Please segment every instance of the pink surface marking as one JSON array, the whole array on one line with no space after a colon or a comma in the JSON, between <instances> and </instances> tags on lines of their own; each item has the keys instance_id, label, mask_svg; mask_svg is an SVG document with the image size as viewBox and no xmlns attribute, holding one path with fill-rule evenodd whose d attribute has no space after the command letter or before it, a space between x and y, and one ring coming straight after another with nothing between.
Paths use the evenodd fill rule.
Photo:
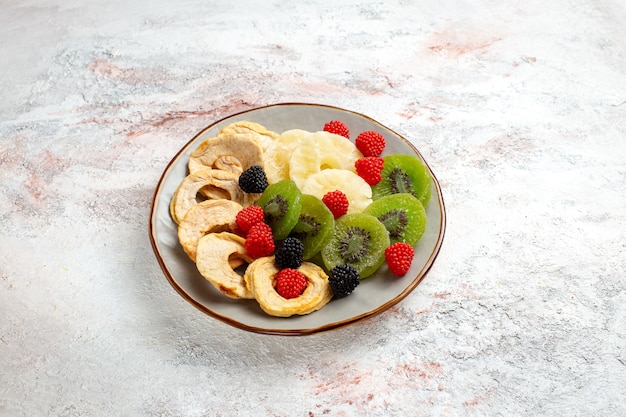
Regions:
<instances>
[{"instance_id":1,"label":"pink surface marking","mask_svg":"<svg viewBox=\"0 0 626 417\"><path fill-rule=\"evenodd\" d=\"M25 149L26 143L30 140L30 135L23 133L12 138L5 138L0 144L0 162L4 168L13 171L24 163L24 156L27 153Z\"/></svg>"},{"instance_id":2,"label":"pink surface marking","mask_svg":"<svg viewBox=\"0 0 626 417\"><path fill-rule=\"evenodd\" d=\"M448 290L440 292L434 292L433 297L440 299L470 299L477 300L481 298L466 284L460 284L456 290L452 291Z\"/></svg>"},{"instance_id":3,"label":"pink surface marking","mask_svg":"<svg viewBox=\"0 0 626 417\"><path fill-rule=\"evenodd\" d=\"M476 397L472 399L467 401L462 402L462 405L466 407L473 407L478 405L482 402L482 398L478 397Z\"/></svg>"},{"instance_id":4,"label":"pink surface marking","mask_svg":"<svg viewBox=\"0 0 626 417\"><path fill-rule=\"evenodd\" d=\"M336 94L340 95L345 94L354 94L354 90L343 85L339 84L332 84L327 82L321 81L300 81L296 80L294 83L294 86L308 94L310 94L314 92L328 94Z\"/></svg>"},{"instance_id":5,"label":"pink surface marking","mask_svg":"<svg viewBox=\"0 0 626 417\"><path fill-rule=\"evenodd\" d=\"M207 118L206 125L219 120L219 119L228 115L243 111L262 105L256 102L256 100L240 94L235 94L229 97L225 97L222 102L209 103L205 106L209 109L177 110L173 110L162 113L155 112L153 113L143 114L140 120L130 122L124 118L115 116L113 111L109 112L110 116L94 116L80 120L77 124L89 124L106 125L120 132L124 132L128 139L132 139L150 133L154 133L155 129L168 128L183 123L187 122L191 119L202 118ZM96 113L82 107L80 111L84 113Z\"/></svg>"},{"instance_id":6,"label":"pink surface marking","mask_svg":"<svg viewBox=\"0 0 626 417\"><path fill-rule=\"evenodd\" d=\"M348 394L353 391L356 385L359 385L364 378L371 377L371 371L366 371L361 373L357 373L356 368L357 368L356 364L353 363L349 364L345 364L329 379L317 382L315 386L315 396L330 391L339 391L343 395ZM319 375L314 374L313 370L309 370L309 374L313 379L317 379ZM346 398L347 403L352 403L353 399ZM336 367L337 363L332 363L331 366Z\"/></svg>"},{"instance_id":7,"label":"pink surface marking","mask_svg":"<svg viewBox=\"0 0 626 417\"><path fill-rule=\"evenodd\" d=\"M437 108L427 105L423 105L418 102L409 102L405 109L397 113L397 114L405 119L409 120L415 117L419 117L423 116L429 118L427 119L433 122L437 122L443 120L443 117L436 115Z\"/></svg>"},{"instance_id":8,"label":"pink surface marking","mask_svg":"<svg viewBox=\"0 0 626 417\"><path fill-rule=\"evenodd\" d=\"M448 28L441 32L436 32L431 35L427 48L431 52L437 54L444 54L454 57L458 57L468 54L480 54L485 52L495 43L503 38L493 35L493 31L464 30L453 27Z\"/></svg>"},{"instance_id":9,"label":"pink surface marking","mask_svg":"<svg viewBox=\"0 0 626 417\"><path fill-rule=\"evenodd\" d=\"M39 199L54 177L66 169L70 166L70 161L62 158L48 150L43 150L30 161L26 165L30 173L23 183L24 187L33 198Z\"/></svg>"},{"instance_id":10,"label":"pink surface marking","mask_svg":"<svg viewBox=\"0 0 626 417\"><path fill-rule=\"evenodd\" d=\"M414 363L399 365L398 369L402 372L413 377L417 377L423 379L431 379L442 374L442 367L440 363L434 362L425 362L417 364Z\"/></svg>"},{"instance_id":11,"label":"pink surface marking","mask_svg":"<svg viewBox=\"0 0 626 417\"><path fill-rule=\"evenodd\" d=\"M334 413L333 408L347 405L361 411L384 408L388 405L387 399L400 387L404 389L423 389L429 387L436 390L439 385L438 379L444 374L440 363L432 361L421 361L416 358L412 361L403 363L383 363L365 364L353 362L340 365L334 360L310 366L308 372L302 375L302 379L311 381L314 395L335 399L331 402L324 404L329 413ZM425 398L425 402L431 401Z\"/></svg>"},{"instance_id":12,"label":"pink surface marking","mask_svg":"<svg viewBox=\"0 0 626 417\"><path fill-rule=\"evenodd\" d=\"M223 104L211 108L207 110L185 110L173 111L160 115L149 121L149 125L156 127L161 127L183 122L191 118L206 117L211 118L210 122L214 122L223 117L259 106L254 100L239 94L236 94L225 99ZM128 135L132 135L132 131Z\"/></svg>"},{"instance_id":13,"label":"pink surface marking","mask_svg":"<svg viewBox=\"0 0 626 417\"><path fill-rule=\"evenodd\" d=\"M104 59L97 59L87 67L88 69L97 75L117 81L123 82L129 84L134 84L150 82L157 82L163 78L164 78L164 74L157 71L151 70L132 68L125 68Z\"/></svg>"},{"instance_id":14,"label":"pink surface marking","mask_svg":"<svg viewBox=\"0 0 626 417\"><path fill-rule=\"evenodd\" d=\"M477 159L478 163L486 158L490 158L494 160L498 160L506 157L509 161L522 160L527 157L529 153L535 151L537 148L535 141L532 137L521 134L505 134L490 138L479 147L474 149L474 155Z\"/></svg>"}]
</instances>

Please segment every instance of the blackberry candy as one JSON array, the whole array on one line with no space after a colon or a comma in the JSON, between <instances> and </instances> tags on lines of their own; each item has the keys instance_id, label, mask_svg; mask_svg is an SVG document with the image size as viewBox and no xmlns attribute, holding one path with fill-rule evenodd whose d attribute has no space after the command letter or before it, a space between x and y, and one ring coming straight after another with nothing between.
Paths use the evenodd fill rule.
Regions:
<instances>
[{"instance_id":1,"label":"blackberry candy","mask_svg":"<svg viewBox=\"0 0 626 417\"><path fill-rule=\"evenodd\" d=\"M300 240L294 237L286 237L282 243L281 247L275 251L275 264L281 269L289 268L292 269L296 269L300 267L303 261L303 257L304 245Z\"/></svg>"},{"instance_id":2,"label":"blackberry candy","mask_svg":"<svg viewBox=\"0 0 626 417\"><path fill-rule=\"evenodd\" d=\"M240 176L238 180L239 185L242 190L247 193L262 193L268 186L268 181L265 173L262 167L258 165L254 165L244 171Z\"/></svg>"},{"instance_id":3,"label":"blackberry candy","mask_svg":"<svg viewBox=\"0 0 626 417\"><path fill-rule=\"evenodd\" d=\"M329 273L329 284L334 297L337 298L341 298L351 294L360 282L359 274L355 268L348 264L342 264L332 268Z\"/></svg>"}]
</instances>

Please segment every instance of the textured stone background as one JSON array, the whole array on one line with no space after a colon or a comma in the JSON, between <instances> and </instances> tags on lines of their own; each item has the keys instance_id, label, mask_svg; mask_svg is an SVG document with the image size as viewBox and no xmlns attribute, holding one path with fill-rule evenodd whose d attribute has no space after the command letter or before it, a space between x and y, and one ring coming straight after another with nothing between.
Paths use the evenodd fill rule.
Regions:
<instances>
[{"instance_id":1,"label":"textured stone background","mask_svg":"<svg viewBox=\"0 0 626 417\"><path fill-rule=\"evenodd\" d=\"M0 24L0 408L1 416L363 416L626 416L626 6L620 0L575 0L507 2L491 1L230 1L23 1L3 2ZM436 263L422 285L394 308L356 326L308 337L271 337L237 330L201 314L173 291L156 263L147 234L149 206L156 183L169 160L201 128L236 111L286 101L325 103L364 113L409 138L426 158L442 185L448 216L446 239Z\"/></svg>"}]
</instances>

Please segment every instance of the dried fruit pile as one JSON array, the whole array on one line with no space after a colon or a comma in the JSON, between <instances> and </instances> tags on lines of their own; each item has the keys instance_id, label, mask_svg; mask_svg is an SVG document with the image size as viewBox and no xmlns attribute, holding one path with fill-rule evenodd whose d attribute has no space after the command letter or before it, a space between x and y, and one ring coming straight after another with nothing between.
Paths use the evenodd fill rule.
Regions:
<instances>
[{"instance_id":1,"label":"dried fruit pile","mask_svg":"<svg viewBox=\"0 0 626 417\"><path fill-rule=\"evenodd\" d=\"M308 314L321 308L334 298L346 297L356 290L361 280L368 278L384 266L395 275L402 276L408 272L414 256L414 247L424 232L426 224L425 208L431 196L431 179L428 169L417 157L403 154L384 154L386 143L383 135L374 131L360 132L353 142L348 127L335 119L316 132L294 129L278 134L257 123L246 121L235 122L222 129L217 136L205 140L191 153L188 164L189 172L173 195L170 205L171 218L178 224L179 242L202 276L223 294L234 299L255 299L267 314L284 317Z\"/></svg>"}]
</instances>

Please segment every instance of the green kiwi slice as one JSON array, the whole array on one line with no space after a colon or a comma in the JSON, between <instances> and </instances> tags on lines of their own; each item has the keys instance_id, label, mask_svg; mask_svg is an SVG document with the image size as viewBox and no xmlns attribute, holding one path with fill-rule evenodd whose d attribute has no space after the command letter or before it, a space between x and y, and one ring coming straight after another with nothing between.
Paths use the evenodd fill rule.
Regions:
<instances>
[{"instance_id":1,"label":"green kiwi slice","mask_svg":"<svg viewBox=\"0 0 626 417\"><path fill-rule=\"evenodd\" d=\"M362 213L354 213L344 215L335 221L335 228L332 239L321 251L322 258L327 270L342 264L352 265L357 271L361 279L371 276L383 263L385 259L384 251L390 244L389 235L384 225L374 216Z\"/></svg>"},{"instance_id":2,"label":"green kiwi slice","mask_svg":"<svg viewBox=\"0 0 626 417\"><path fill-rule=\"evenodd\" d=\"M297 222L301 211L301 192L292 180L283 180L268 186L263 192L256 204L263 208L266 223L271 227L273 234L274 240L281 240L287 237Z\"/></svg>"},{"instance_id":3,"label":"green kiwi slice","mask_svg":"<svg viewBox=\"0 0 626 417\"><path fill-rule=\"evenodd\" d=\"M421 202L411 194L405 193L399 193L381 197L370 204L363 212L375 216L386 228L389 233L390 243L405 242L413 246L417 243L423 234L426 226L426 212Z\"/></svg>"},{"instance_id":4,"label":"green kiwi slice","mask_svg":"<svg viewBox=\"0 0 626 417\"><path fill-rule=\"evenodd\" d=\"M383 171L381 172L382 180L372 187L372 196L373 200L388 195L402 193L408 193L414 195L426 208L431 196L431 177L428 169L422 161L415 156L403 154L392 154L384 157Z\"/></svg>"},{"instance_id":5,"label":"green kiwi slice","mask_svg":"<svg viewBox=\"0 0 626 417\"><path fill-rule=\"evenodd\" d=\"M330 240L333 235L335 221L333 215L326 205L318 198L312 195L306 194L302 194L301 201L301 211L297 223L290 232L290 236L297 237L304 245L303 259L308 260L318 253Z\"/></svg>"}]
</instances>

